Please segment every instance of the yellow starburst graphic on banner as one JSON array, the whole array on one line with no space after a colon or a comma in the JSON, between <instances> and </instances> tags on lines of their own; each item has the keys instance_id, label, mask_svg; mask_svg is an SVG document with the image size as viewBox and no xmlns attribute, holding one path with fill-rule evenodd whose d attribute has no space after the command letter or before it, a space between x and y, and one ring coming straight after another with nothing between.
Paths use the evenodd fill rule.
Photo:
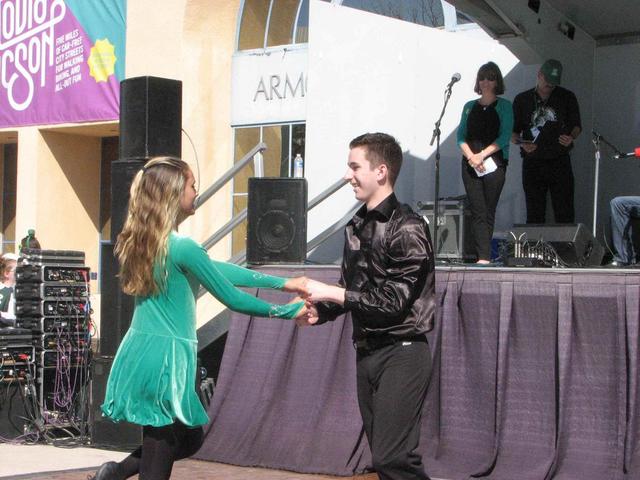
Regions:
<instances>
[{"instance_id":1,"label":"yellow starburst graphic on banner","mask_svg":"<svg viewBox=\"0 0 640 480\"><path fill-rule=\"evenodd\" d=\"M94 78L96 82L107 81L109 76L114 74L114 66L117 59L115 55L115 48L113 44L111 44L107 38L101 40L97 40L95 44L92 48L87 62L90 69L90 75Z\"/></svg>"}]
</instances>

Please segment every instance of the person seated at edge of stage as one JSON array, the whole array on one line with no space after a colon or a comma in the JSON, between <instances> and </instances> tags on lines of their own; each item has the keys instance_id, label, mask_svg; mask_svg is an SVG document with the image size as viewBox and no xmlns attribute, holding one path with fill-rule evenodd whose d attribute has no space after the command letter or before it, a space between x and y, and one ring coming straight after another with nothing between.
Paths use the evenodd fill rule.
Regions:
<instances>
[{"instance_id":1,"label":"person seated at edge of stage","mask_svg":"<svg viewBox=\"0 0 640 480\"><path fill-rule=\"evenodd\" d=\"M616 251L612 262L607 266L618 267L624 267L636 263L636 253L634 249L631 234L631 220L634 218L640 218L640 196L619 196L612 199L610 203L612 236L613 245Z\"/></svg>"},{"instance_id":2,"label":"person seated at edge of stage","mask_svg":"<svg viewBox=\"0 0 640 480\"><path fill-rule=\"evenodd\" d=\"M457 132L457 141L462 153L462 178L472 214L472 231L477 262L482 265L491 263L491 244L494 228L496 210L501 192L504 186L509 155L509 148L513 125L513 112L511 102L498 96L504 93L505 87L500 68L493 62L488 62L480 67L477 74L474 90L480 97L467 102L464 106L460 123Z\"/></svg>"},{"instance_id":3,"label":"person seated at edge of stage","mask_svg":"<svg viewBox=\"0 0 640 480\"><path fill-rule=\"evenodd\" d=\"M5 253L0 258L0 327L15 326L15 297L14 293L15 281L15 272L19 256L13 253Z\"/></svg>"}]
</instances>

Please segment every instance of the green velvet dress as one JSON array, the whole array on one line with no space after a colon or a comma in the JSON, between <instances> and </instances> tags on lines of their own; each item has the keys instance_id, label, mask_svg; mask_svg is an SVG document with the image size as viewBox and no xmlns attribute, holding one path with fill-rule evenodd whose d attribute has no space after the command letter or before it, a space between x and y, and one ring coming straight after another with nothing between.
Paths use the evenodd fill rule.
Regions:
<instances>
[{"instance_id":1,"label":"green velvet dress","mask_svg":"<svg viewBox=\"0 0 640 480\"><path fill-rule=\"evenodd\" d=\"M116 354L109 377L102 413L116 421L125 420L139 425L166 426L177 420L190 427L206 424L208 417L195 391L197 343L196 330L196 307L195 296L201 284L230 309L253 316L293 318L302 307L302 302L283 305L273 305L234 287L239 286L282 289L286 279L262 274L230 264L212 261L204 249L191 239L171 232L168 243L166 288L154 295L136 298L135 309L131 325Z\"/></svg>"}]
</instances>

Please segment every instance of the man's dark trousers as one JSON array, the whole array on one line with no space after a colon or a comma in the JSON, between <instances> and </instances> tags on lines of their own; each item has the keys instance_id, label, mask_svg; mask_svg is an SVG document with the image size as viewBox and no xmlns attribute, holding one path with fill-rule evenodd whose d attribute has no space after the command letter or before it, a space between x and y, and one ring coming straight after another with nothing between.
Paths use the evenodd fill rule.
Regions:
<instances>
[{"instance_id":1,"label":"man's dark trousers","mask_svg":"<svg viewBox=\"0 0 640 480\"><path fill-rule=\"evenodd\" d=\"M357 385L359 405L365 430L372 452L373 466L381 480L428 480L422 462L421 456L416 450L419 443L421 424L421 415L431 372L431 355L427 341L400 341L371 351L357 350Z\"/></svg>"},{"instance_id":2,"label":"man's dark trousers","mask_svg":"<svg viewBox=\"0 0 640 480\"><path fill-rule=\"evenodd\" d=\"M555 223L574 223L575 219L574 206L574 178L569 154L552 159L525 159L523 164L522 179L525 196L527 213L527 224L538 224L545 223L545 218L547 198L547 193L550 191Z\"/></svg>"}]
</instances>

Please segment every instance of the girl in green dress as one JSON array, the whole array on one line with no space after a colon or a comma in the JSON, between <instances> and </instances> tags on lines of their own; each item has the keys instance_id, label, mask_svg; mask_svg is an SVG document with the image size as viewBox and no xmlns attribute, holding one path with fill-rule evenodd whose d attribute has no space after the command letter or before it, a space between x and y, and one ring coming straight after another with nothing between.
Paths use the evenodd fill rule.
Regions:
<instances>
[{"instance_id":1,"label":"girl in green dress","mask_svg":"<svg viewBox=\"0 0 640 480\"><path fill-rule=\"evenodd\" d=\"M196 294L201 284L230 309L250 315L291 319L307 315L303 301L274 306L236 288L240 286L281 289L306 294L306 278L285 279L262 274L233 265L211 260L204 249L192 239L178 234L175 229L181 219L194 213L194 202L197 195L193 173L184 161L170 157L158 157L150 160L136 175L131 186L128 214L124 227L118 238L115 250L120 263L120 279L124 292L135 297L135 308L131 325L116 354L109 377L102 412L115 421L123 420L143 426L142 446L121 462L109 462L102 465L93 478L98 480L127 478L139 473L139 479L169 479L174 460L190 456L200 448L203 438L202 425L207 424L208 418L195 390L197 341L196 332Z\"/></svg>"}]
</instances>

